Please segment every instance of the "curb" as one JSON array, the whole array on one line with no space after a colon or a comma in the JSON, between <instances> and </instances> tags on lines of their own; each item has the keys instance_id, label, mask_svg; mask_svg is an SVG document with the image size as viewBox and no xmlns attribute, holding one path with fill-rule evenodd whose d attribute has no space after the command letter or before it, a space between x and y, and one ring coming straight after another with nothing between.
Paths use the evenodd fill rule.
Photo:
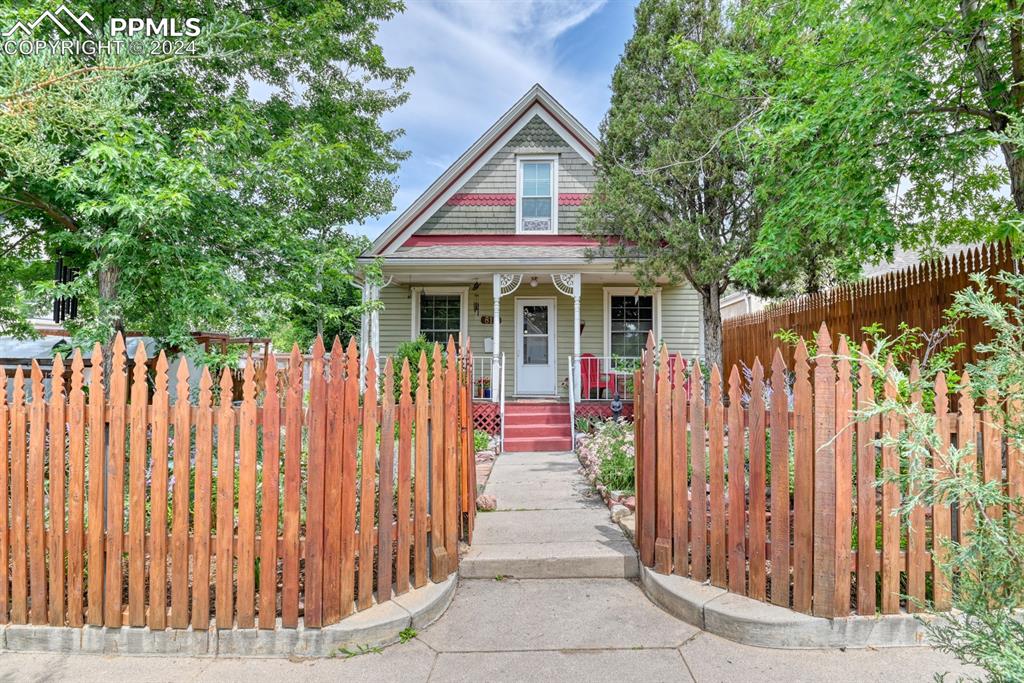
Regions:
<instances>
[{"instance_id":1,"label":"curb","mask_svg":"<svg viewBox=\"0 0 1024 683\"><path fill-rule=\"evenodd\" d=\"M196 631L190 628L153 631L145 627L114 628L91 626L80 628L27 625L8 625L0 629L0 650L10 652L50 652L162 656L235 657L331 657L340 649L354 647L379 647L396 643L405 628L422 629L437 620L451 604L458 581L457 572L440 583L431 583L361 612L355 613L336 624L322 628L305 628L301 621L296 629L217 629L214 623L208 631Z\"/></svg>"},{"instance_id":2,"label":"curb","mask_svg":"<svg viewBox=\"0 0 1024 683\"><path fill-rule=\"evenodd\" d=\"M700 583L684 577L657 574L645 566L640 566L640 586L652 602L679 619L708 632L742 644L760 647L789 649L850 648L854 649L921 646L929 644L925 622L936 617L907 614L851 617L831 619L812 616L730 593L724 589Z\"/></svg>"}]
</instances>

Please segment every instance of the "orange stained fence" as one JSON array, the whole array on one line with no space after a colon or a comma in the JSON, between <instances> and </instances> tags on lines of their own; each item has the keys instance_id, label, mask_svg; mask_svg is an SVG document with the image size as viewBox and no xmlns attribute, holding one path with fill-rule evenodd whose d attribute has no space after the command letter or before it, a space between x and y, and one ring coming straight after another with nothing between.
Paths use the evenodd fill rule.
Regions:
<instances>
[{"instance_id":1,"label":"orange stained fence","mask_svg":"<svg viewBox=\"0 0 1024 683\"><path fill-rule=\"evenodd\" d=\"M780 344L774 335L781 330L791 330L806 339L810 339L824 320L834 336L845 335L856 344L866 339L862 328L879 323L890 337L899 334L898 325L903 321L929 334L946 324L945 312L953 303L955 293L972 286L971 275L981 273L992 274L1002 271L1020 272L1021 260L1006 244L992 244L965 250L938 260L922 263L815 294L805 295L772 304L764 310L723 320L723 361L725 369L742 363L751 368L755 358L770 359ZM966 343L955 362L960 367L977 360L975 345L991 340L991 333L980 320L968 319L961 322L959 336L947 341ZM783 359L789 364L794 360L792 347L782 346ZM1005 299L1005 288L993 282L993 289L997 297Z\"/></svg>"},{"instance_id":2,"label":"orange stained fence","mask_svg":"<svg viewBox=\"0 0 1024 683\"><path fill-rule=\"evenodd\" d=\"M698 363L690 370L691 398L687 400L682 363L670 364L668 349L655 349L652 338L636 376L637 532L641 561L658 572L692 577L752 598L823 617L915 611L928 602L940 611L951 608L951 581L933 561L944 551L944 539L957 538L972 525L967 509L960 515L955 505L917 506L907 519L893 513L907 494L896 482L877 486L877 471L894 471L901 466L895 448L877 446L880 435L900 432L898 417L878 417L858 421L854 412L880 398L865 363L853 377L846 339L842 337L834 355L829 328L820 326L818 357L810 358L801 342L790 365L776 352L768 369L755 359L749 383L734 365L725 378L716 365L705 378ZM1002 480L1014 496L1024 493L1021 454L985 409L989 399L976 400L966 374L960 388L957 412L949 412L954 393L940 373L934 383L934 407L941 443L976 444L973 461L985 481ZM889 397L897 390L891 379L880 393Z\"/></svg>"},{"instance_id":3,"label":"orange stained fence","mask_svg":"<svg viewBox=\"0 0 1024 683\"><path fill-rule=\"evenodd\" d=\"M476 488L472 449L471 358L459 354L453 341L420 359L415 379L407 363L378 369L372 353L361 361L353 342L344 350L336 339L329 353L318 338L308 361L293 348L287 373L257 390L254 365L246 364L241 401L232 401L232 372L226 368L218 379L204 368L196 397L191 396L187 362L179 362L175 395L169 395L168 359L161 352L151 373L142 344L135 355L130 388L123 340L118 336L107 368L97 345L88 376L80 353L73 355L68 383L59 357L48 387L35 364L27 378L19 368L10 398L0 396L0 544L0 621L18 624L82 625L217 628L321 627L432 581L442 581L457 569L460 540L471 540ZM302 383L308 363L308 392Z\"/></svg>"}]
</instances>

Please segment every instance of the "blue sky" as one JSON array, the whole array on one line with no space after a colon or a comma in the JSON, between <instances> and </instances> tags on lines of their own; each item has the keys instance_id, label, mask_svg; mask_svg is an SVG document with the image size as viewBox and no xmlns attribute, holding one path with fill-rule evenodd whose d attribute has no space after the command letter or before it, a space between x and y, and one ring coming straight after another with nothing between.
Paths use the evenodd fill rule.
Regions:
<instances>
[{"instance_id":1,"label":"blue sky","mask_svg":"<svg viewBox=\"0 0 1024 683\"><path fill-rule=\"evenodd\" d=\"M408 84L409 102L385 118L384 126L406 130L398 146L411 152L397 176L399 189L395 199L396 211L351 228L354 233L375 237L532 85L537 81L594 132L608 107L610 76L632 31L635 0L407 0L406 12L380 27L379 41L390 64L414 67L415 73Z\"/></svg>"}]
</instances>

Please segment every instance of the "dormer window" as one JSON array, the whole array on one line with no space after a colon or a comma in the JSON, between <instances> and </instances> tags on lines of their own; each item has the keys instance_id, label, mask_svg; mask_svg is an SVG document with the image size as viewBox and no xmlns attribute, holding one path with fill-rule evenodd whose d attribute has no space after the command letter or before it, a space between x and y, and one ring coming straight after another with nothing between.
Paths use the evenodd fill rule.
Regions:
<instances>
[{"instance_id":1,"label":"dormer window","mask_svg":"<svg viewBox=\"0 0 1024 683\"><path fill-rule=\"evenodd\" d=\"M534 234L557 233L557 157L547 156L522 156L518 158L517 232Z\"/></svg>"}]
</instances>

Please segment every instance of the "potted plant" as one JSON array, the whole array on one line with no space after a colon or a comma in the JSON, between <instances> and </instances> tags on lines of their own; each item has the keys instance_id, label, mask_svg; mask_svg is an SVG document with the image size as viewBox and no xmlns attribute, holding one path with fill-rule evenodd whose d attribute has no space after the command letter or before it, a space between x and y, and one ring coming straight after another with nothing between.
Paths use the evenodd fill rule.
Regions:
<instances>
[{"instance_id":1,"label":"potted plant","mask_svg":"<svg viewBox=\"0 0 1024 683\"><path fill-rule=\"evenodd\" d=\"M477 396L484 398L491 398L491 381L489 377L483 377L476 380L477 388Z\"/></svg>"}]
</instances>

